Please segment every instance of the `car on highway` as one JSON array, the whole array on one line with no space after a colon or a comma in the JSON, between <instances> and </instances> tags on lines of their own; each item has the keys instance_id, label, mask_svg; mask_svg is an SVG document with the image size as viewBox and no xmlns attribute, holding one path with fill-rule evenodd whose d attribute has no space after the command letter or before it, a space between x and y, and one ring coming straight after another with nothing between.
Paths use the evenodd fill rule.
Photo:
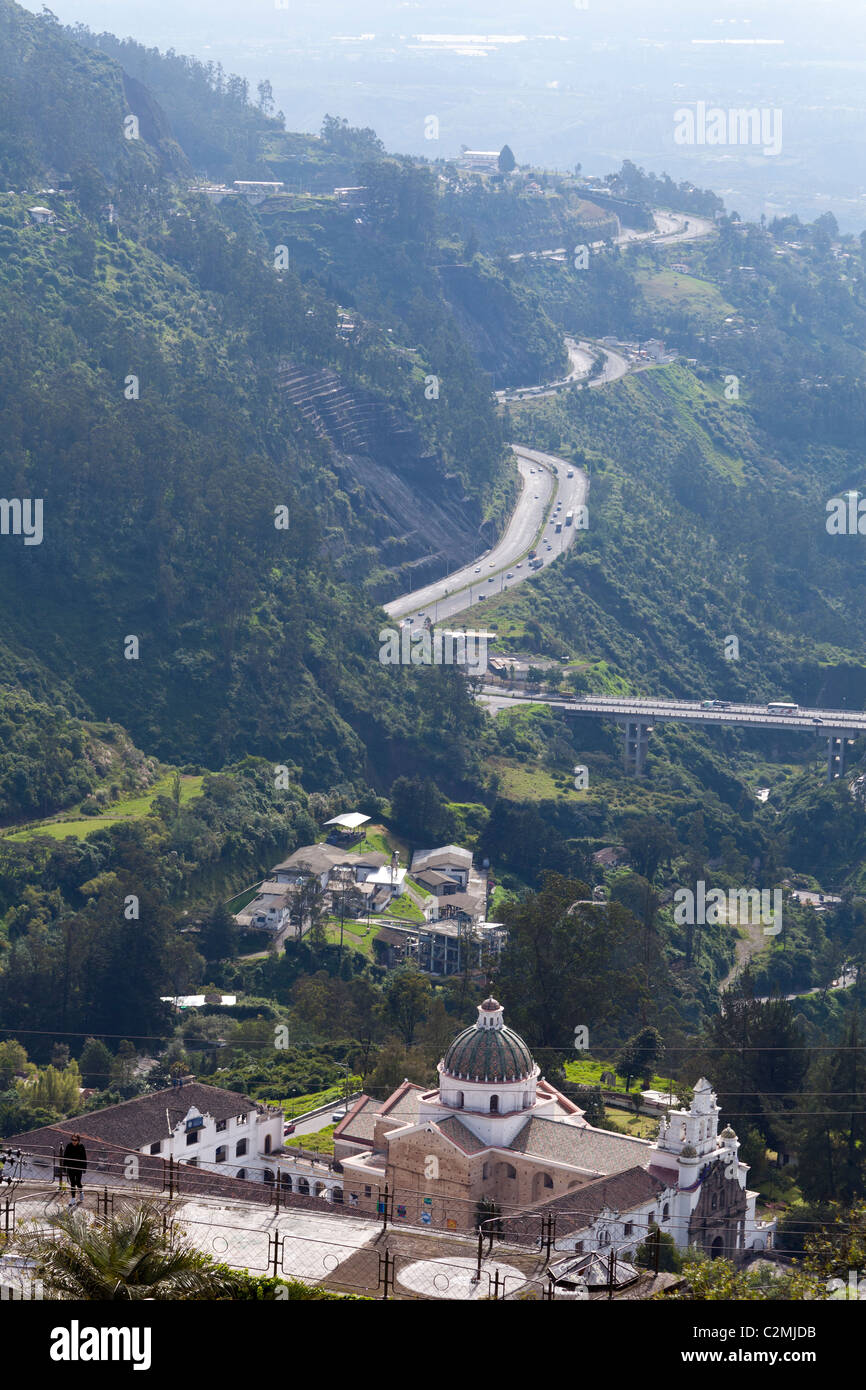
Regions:
<instances>
[{"instance_id":1,"label":"car on highway","mask_svg":"<svg viewBox=\"0 0 866 1390\"><path fill-rule=\"evenodd\" d=\"M492 584L495 580L495 576L489 576L487 582Z\"/></svg>"},{"instance_id":2,"label":"car on highway","mask_svg":"<svg viewBox=\"0 0 866 1390\"><path fill-rule=\"evenodd\" d=\"M574 474L573 470L569 469L567 475L568 478L573 478Z\"/></svg>"},{"instance_id":3,"label":"car on highway","mask_svg":"<svg viewBox=\"0 0 866 1390\"><path fill-rule=\"evenodd\" d=\"M489 562L489 568L494 568L495 564L495 562Z\"/></svg>"},{"instance_id":4,"label":"car on highway","mask_svg":"<svg viewBox=\"0 0 866 1390\"><path fill-rule=\"evenodd\" d=\"M522 562L518 562L515 569L519 569L523 567Z\"/></svg>"},{"instance_id":5,"label":"car on highway","mask_svg":"<svg viewBox=\"0 0 866 1390\"><path fill-rule=\"evenodd\" d=\"M284 1126L283 1133L284 1137L291 1135L295 1130L295 1123L285 1123Z\"/></svg>"},{"instance_id":6,"label":"car on highway","mask_svg":"<svg viewBox=\"0 0 866 1390\"><path fill-rule=\"evenodd\" d=\"M725 709L730 708L730 702L717 699L708 699L701 702L701 708L710 710L719 709Z\"/></svg>"},{"instance_id":7,"label":"car on highway","mask_svg":"<svg viewBox=\"0 0 866 1390\"><path fill-rule=\"evenodd\" d=\"M340 1123L346 1116L347 1111L341 1111L332 1113L332 1122L336 1124Z\"/></svg>"},{"instance_id":8,"label":"car on highway","mask_svg":"<svg viewBox=\"0 0 866 1390\"><path fill-rule=\"evenodd\" d=\"M509 571L506 576L507 579L511 579L515 577L513 571Z\"/></svg>"},{"instance_id":9,"label":"car on highway","mask_svg":"<svg viewBox=\"0 0 866 1390\"><path fill-rule=\"evenodd\" d=\"M481 567L477 565L474 572L477 574L481 572Z\"/></svg>"}]
</instances>

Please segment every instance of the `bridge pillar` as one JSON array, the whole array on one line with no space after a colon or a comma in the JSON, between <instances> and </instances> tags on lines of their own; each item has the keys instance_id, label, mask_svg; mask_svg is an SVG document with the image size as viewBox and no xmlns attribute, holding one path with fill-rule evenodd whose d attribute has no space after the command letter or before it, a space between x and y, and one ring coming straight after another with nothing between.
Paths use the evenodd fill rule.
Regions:
<instances>
[{"instance_id":1,"label":"bridge pillar","mask_svg":"<svg viewBox=\"0 0 866 1390\"><path fill-rule=\"evenodd\" d=\"M827 745L828 750L827 765L827 780L832 781L837 777L843 777L845 769L845 761L846 739L843 733L832 733L828 736Z\"/></svg>"},{"instance_id":2,"label":"bridge pillar","mask_svg":"<svg viewBox=\"0 0 866 1390\"><path fill-rule=\"evenodd\" d=\"M645 769L648 746L648 736L652 729L653 725L639 720L630 719L622 722L622 726L624 733L624 765L627 772L631 772L636 776L641 776Z\"/></svg>"}]
</instances>

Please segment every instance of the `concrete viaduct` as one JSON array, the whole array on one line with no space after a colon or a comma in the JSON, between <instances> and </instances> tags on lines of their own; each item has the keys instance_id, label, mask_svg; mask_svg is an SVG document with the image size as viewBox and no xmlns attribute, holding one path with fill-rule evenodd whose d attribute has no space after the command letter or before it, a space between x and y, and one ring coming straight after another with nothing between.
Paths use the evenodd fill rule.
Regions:
<instances>
[{"instance_id":1,"label":"concrete viaduct","mask_svg":"<svg viewBox=\"0 0 866 1390\"><path fill-rule=\"evenodd\" d=\"M656 724L675 721L704 725L724 725L810 732L826 739L827 752L826 769L828 782L844 773L847 744L866 731L866 712L794 708L789 714L771 710L765 705L753 705L731 702L720 708L704 708L701 702L627 697L602 697L593 695L572 697L514 695L487 685L480 699L495 711L520 703L542 703L572 716L603 718L617 723L623 729L625 770L639 776L644 772L650 733Z\"/></svg>"}]
</instances>

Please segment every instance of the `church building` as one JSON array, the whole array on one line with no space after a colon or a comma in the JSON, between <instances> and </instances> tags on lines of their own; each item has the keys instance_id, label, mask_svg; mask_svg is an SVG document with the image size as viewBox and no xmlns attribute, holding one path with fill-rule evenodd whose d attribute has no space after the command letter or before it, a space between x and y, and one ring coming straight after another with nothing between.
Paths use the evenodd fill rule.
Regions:
<instances>
[{"instance_id":1,"label":"church building","mask_svg":"<svg viewBox=\"0 0 866 1390\"><path fill-rule=\"evenodd\" d=\"M438 1065L438 1087L429 1090L406 1081L383 1104L363 1095L334 1132L335 1156L343 1166L345 1203L361 1210L380 1213L386 1200L392 1221L464 1232L474 1229L484 1212L495 1212L503 1239L541 1230L541 1217L556 1216L556 1249L586 1253L612 1246L626 1260L655 1226L669 1232L678 1246L698 1245L709 1254L733 1257L770 1246L773 1225L755 1220L756 1193L746 1187L748 1167L738 1159L738 1139L730 1128L718 1133L719 1107L709 1081L699 1079L690 1109L667 1112L655 1142L595 1128L587 1123L582 1110L543 1078L524 1040L504 1023L502 1004L490 997L478 1006L478 1020L456 1036Z\"/></svg>"}]
</instances>

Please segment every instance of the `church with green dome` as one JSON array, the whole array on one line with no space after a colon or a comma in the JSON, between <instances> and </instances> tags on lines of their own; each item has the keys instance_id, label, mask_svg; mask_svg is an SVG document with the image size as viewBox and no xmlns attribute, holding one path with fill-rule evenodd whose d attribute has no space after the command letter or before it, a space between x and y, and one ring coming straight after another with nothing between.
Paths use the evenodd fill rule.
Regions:
<instances>
[{"instance_id":1,"label":"church with green dome","mask_svg":"<svg viewBox=\"0 0 866 1390\"><path fill-rule=\"evenodd\" d=\"M526 1041L505 1023L503 1004L489 996L478 1007L475 1021L456 1035L437 1066L437 1084L430 1089L405 1080L384 1102L363 1095L334 1132L334 1151L343 1171L345 1205L373 1215L387 1213L393 1224L430 1226L447 1231L472 1231L485 1211L510 1228L556 1212L558 1248L583 1253L603 1248L613 1239L626 1260L654 1224L669 1230L677 1245L699 1244L711 1254L735 1254L768 1242L771 1234L755 1217L755 1194L746 1188L747 1166L739 1160L737 1138L729 1128L718 1134L716 1094L702 1077L690 1109L670 1112L662 1121L657 1142L590 1126L582 1110L542 1076Z\"/></svg>"}]
</instances>

